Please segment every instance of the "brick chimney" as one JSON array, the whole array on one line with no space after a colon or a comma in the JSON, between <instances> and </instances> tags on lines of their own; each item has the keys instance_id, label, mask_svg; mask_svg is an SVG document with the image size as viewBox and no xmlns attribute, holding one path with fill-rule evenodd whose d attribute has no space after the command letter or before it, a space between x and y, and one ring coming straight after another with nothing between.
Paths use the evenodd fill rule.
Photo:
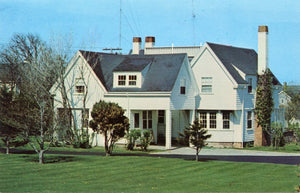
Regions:
<instances>
[{"instance_id":1,"label":"brick chimney","mask_svg":"<svg viewBox=\"0 0 300 193\"><path fill-rule=\"evenodd\" d=\"M259 26L258 31L258 67L257 71L258 75L262 75L266 70L268 67L269 69L268 60L268 26Z\"/></svg>"},{"instance_id":2,"label":"brick chimney","mask_svg":"<svg viewBox=\"0 0 300 193\"><path fill-rule=\"evenodd\" d=\"M135 55L139 55L139 54L141 47L141 37L133 37L133 45L132 54Z\"/></svg>"},{"instance_id":3,"label":"brick chimney","mask_svg":"<svg viewBox=\"0 0 300 193\"><path fill-rule=\"evenodd\" d=\"M146 49L147 48L154 47L155 43L155 37L149 36L147 37L145 37L145 44L144 48Z\"/></svg>"}]
</instances>

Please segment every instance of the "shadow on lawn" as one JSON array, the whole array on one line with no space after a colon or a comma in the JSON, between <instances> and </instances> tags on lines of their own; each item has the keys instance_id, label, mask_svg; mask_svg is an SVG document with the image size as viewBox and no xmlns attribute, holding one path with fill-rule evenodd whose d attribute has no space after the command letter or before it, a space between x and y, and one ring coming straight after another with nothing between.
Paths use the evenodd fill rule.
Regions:
<instances>
[{"instance_id":1,"label":"shadow on lawn","mask_svg":"<svg viewBox=\"0 0 300 193\"><path fill-rule=\"evenodd\" d=\"M44 160L44 164L62 163L72 162L76 161L80 161L81 159L82 158L71 156L67 156L51 155L45 155ZM22 156L26 161L38 163L39 161L38 157L37 156L29 155L26 155Z\"/></svg>"}]
</instances>

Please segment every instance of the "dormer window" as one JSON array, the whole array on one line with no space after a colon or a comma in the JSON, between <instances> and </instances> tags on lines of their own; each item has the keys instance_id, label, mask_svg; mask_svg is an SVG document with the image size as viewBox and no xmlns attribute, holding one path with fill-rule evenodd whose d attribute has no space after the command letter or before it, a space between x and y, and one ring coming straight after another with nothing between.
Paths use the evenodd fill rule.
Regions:
<instances>
[{"instance_id":1,"label":"dormer window","mask_svg":"<svg viewBox=\"0 0 300 193\"><path fill-rule=\"evenodd\" d=\"M118 78L118 85L121 86L125 86L126 84L126 75L119 75Z\"/></svg>"},{"instance_id":2,"label":"dormer window","mask_svg":"<svg viewBox=\"0 0 300 193\"><path fill-rule=\"evenodd\" d=\"M137 78L137 76L135 75L129 75L129 85L132 86L136 86L137 82L136 84Z\"/></svg>"},{"instance_id":3,"label":"dormer window","mask_svg":"<svg viewBox=\"0 0 300 193\"><path fill-rule=\"evenodd\" d=\"M129 88L136 87L140 88L142 84L142 77L140 72L124 72L118 73L120 72L115 72L114 75L114 83L113 83L115 88L119 87L119 88L123 87L121 88L131 87Z\"/></svg>"}]
</instances>

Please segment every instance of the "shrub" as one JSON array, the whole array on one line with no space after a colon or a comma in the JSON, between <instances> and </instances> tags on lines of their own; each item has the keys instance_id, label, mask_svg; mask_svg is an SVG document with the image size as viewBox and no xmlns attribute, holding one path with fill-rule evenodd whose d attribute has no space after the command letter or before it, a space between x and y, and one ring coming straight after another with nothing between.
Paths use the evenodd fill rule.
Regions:
<instances>
[{"instance_id":1,"label":"shrub","mask_svg":"<svg viewBox=\"0 0 300 193\"><path fill-rule=\"evenodd\" d=\"M128 143L126 145L127 150L133 150L135 145L136 140L141 137L141 131L137 129L133 129L129 131L126 136Z\"/></svg>"},{"instance_id":2,"label":"shrub","mask_svg":"<svg viewBox=\"0 0 300 193\"><path fill-rule=\"evenodd\" d=\"M147 149L149 145L152 140L152 136L154 135L152 135L150 130L144 130L143 133L143 137L140 138L141 147L142 151L147 151Z\"/></svg>"}]
</instances>

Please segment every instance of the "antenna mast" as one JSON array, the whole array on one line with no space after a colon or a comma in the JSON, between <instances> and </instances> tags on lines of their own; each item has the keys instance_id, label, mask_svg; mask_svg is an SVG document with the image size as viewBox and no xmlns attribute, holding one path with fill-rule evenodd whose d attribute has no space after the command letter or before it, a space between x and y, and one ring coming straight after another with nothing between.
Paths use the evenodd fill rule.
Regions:
<instances>
[{"instance_id":1,"label":"antenna mast","mask_svg":"<svg viewBox=\"0 0 300 193\"><path fill-rule=\"evenodd\" d=\"M196 37L195 32L195 19L196 17L194 5L194 0L192 0L192 16L193 28L192 26L193 30L192 28L193 32L193 44L195 47L195 37L196 39L195 35Z\"/></svg>"},{"instance_id":2,"label":"antenna mast","mask_svg":"<svg viewBox=\"0 0 300 193\"><path fill-rule=\"evenodd\" d=\"M121 22L122 16L122 6L121 2L122 4L121 0L120 1L120 6L119 13L120 11L119 15L120 13L119 18L119 47L117 48L105 48L101 50L106 51L110 51L112 53L115 51L120 51L120 53L122 49L121 46L121 36L122 38L121 32L121 28L122 20Z\"/></svg>"},{"instance_id":3,"label":"antenna mast","mask_svg":"<svg viewBox=\"0 0 300 193\"><path fill-rule=\"evenodd\" d=\"M119 22L120 20L119 27L119 48L121 48L121 37L122 37L121 33L122 19L121 21L122 17L122 0L120 0L120 9Z\"/></svg>"}]
</instances>

